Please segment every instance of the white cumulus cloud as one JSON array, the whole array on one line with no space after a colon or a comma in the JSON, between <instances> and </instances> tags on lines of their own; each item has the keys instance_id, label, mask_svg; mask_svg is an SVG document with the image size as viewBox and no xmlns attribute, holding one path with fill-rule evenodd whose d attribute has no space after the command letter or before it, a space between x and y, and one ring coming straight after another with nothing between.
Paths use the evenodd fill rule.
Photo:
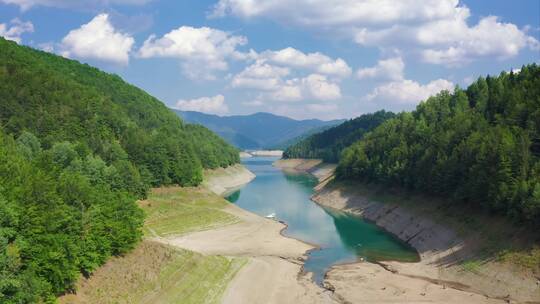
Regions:
<instances>
[{"instance_id":1,"label":"white cumulus cloud","mask_svg":"<svg viewBox=\"0 0 540 304\"><path fill-rule=\"evenodd\" d=\"M333 100L341 98L341 92L340 88L337 84L329 82L326 76L317 74L311 74L302 80L302 85L305 90L308 94L308 97L312 97L318 100Z\"/></svg>"},{"instance_id":2,"label":"white cumulus cloud","mask_svg":"<svg viewBox=\"0 0 540 304\"><path fill-rule=\"evenodd\" d=\"M157 57L176 58L181 60L184 73L191 78L203 78L210 79L214 78L213 72L218 71L224 71L228 69L227 59L242 59L250 55L239 52L237 47L247 44L247 37L231 35L230 33L207 27L196 28L188 26L183 26L169 32L159 39L154 34L148 38L138 52L141 58L150 58Z\"/></svg>"},{"instance_id":3,"label":"white cumulus cloud","mask_svg":"<svg viewBox=\"0 0 540 304\"><path fill-rule=\"evenodd\" d=\"M17 18L10 20L9 24L4 23L0 23L0 36L4 37L5 39L14 41L20 44L22 40L21 38L22 34L26 33L30 33L34 31L34 25L30 22L24 22Z\"/></svg>"},{"instance_id":4,"label":"white cumulus cloud","mask_svg":"<svg viewBox=\"0 0 540 304\"><path fill-rule=\"evenodd\" d=\"M527 34L528 28L519 29L515 24L502 22L495 16L482 17L477 24L469 24L470 11L468 7L458 0L298 0L293 2L285 0L220 0L213 9L210 15L216 17L231 15L243 18L267 18L281 23L299 25L311 30L321 31L334 36L350 37L360 45L402 50L419 56L424 62L449 66L459 66L483 57L493 56L502 59L513 57L524 49L539 50L540 46L538 39Z\"/></svg>"},{"instance_id":5,"label":"white cumulus cloud","mask_svg":"<svg viewBox=\"0 0 540 304\"><path fill-rule=\"evenodd\" d=\"M259 61L247 67L243 71L232 77L231 84L233 88L251 89L258 90L263 92L261 97L266 97L265 100L286 101L299 101L307 98L311 98L317 100L333 100L341 97L341 91L338 84L328 79L327 75L315 74L310 74L304 77L286 78L291 72L289 68L281 67L266 63L263 61Z\"/></svg>"},{"instance_id":6,"label":"white cumulus cloud","mask_svg":"<svg viewBox=\"0 0 540 304\"><path fill-rule=\"evenodd\" d=\"M233 88L241 88L265 90L275 90L283 80L281 78L290 74L290 70L287 68L275 66L259 61L247 67L242 71L233 77L231 84Z\"/></svg>"},{"instance_id":7,"label":"white cumulus cloud","mask_svg":"<svg viewBox=\"0 0 540 304\"><path fill-rule=\"evenodd\" d=\"M221 0L214 6L211 16L218 17L226 15L233 15L244 18L265 17L281 21L310 26L356 26L370 24L376 25L400 22L414 22L447 17L452 15L459 0L325 0L298 0L293 2L286 0Z\"/></svg>"},{"instance_id":8,"label":"white cumulus cloud","mask_svg":"<svg viewBox=\"0 0 540 304\"><path fill-rule=\"evenodd\" d=\"M93 19L88 23L83 25L79 28L71 31L63 38L60 47L62 55L68 57L76 57L80 58L101 60L125 65L129 62L129 54L134 43L134 39L130 35L117 31L110 22L108 14L100 14Z\"/></svg>"},{"instance_id":9,"label":"white cumulus cloud","mask_svg":"<svg viewBox=\"0 0 540 304\"><path fill-rule=\"evenodd\" d=\"M351 74L351 69L343 59L339 58L335 60L319 52L311 53L306 54L292 47L289 47L284 49L275 51L268 50L258 55L259 59L267 60L277 64L298 68L308 69L318 73L323 74L340 77L342 78L347 77Z\"/></svg>"},{"instance_id":10,"label":"white cumulus cloud","mask_svg":"<svg viewBox=\"0 0 540 304\"><path fill-rule=\"evenodd\" d=\"M502 59L516 56L523 48L539 49L539 41L528 35L513 24L500 22L497 17L492 16L481 19L477 25L470 27L466 25L465 20L459 19L454 21L455 24L448 26L445 23L428 25L418 31L420 42L430 47L422 52L423 59L427 62L436 64L457 65L465 63L475 58L485 56L494 56Z\"/></svg>"},{"instance_id":11,"label":"white cumulus cloud","mask_svg":"<svg viewBox=\"0 0 540 304\"><path fill-rule=\"evenodd\" d=\"M357 71L357 77L360 79L374 79L395 80L399 80L403 79L404 69L405 65L401 57L395 57L378 61L377 65L373 67L366 68L362 68Z\"/></svg>"},{"instance_id":12,"label":"white cumulus cloud","mask_svg":"<svg viewBox=\"0 0 540 304\"><path fill-rule=\"evenodd\" d=\"M188 100L178 100L174 108L184 111L194 111L207 113L212 114L225 114L229 112L228 106L225 102L225 97L222 95L217 95L213 97L204 97Z\"/></svg>"},{"instance_id":13,"label":"white cumulus cloud","mask_svg":"<svg viewBox=\"0 0 540 304\"><path fill-rule=\"evenodd\" d=\"M405 79L405 80L390 82L377 87L367 96L367 100L381 102L404 104L410 104L414 105L444 90L452 90L454 87L453 83L444 79L438 79L430 82L424 85L412 80Z\"/></svg>"},{"instance_id":14,"label":"white cumulus cloud","mask_svg":"<svg viewBox=\"0 0 540 304\"><path fill-rule=\"evenodd\" d=\"M477 25L471 26L467 23L470 13L467 8L458 9L453 17L414 25L404 24L381 29L373 29L365 28L358 30L355 38L356 42L362 45L395 47L400 46L410 46L421 54L421 59L428 63L450 66L457 66L462 65L482 57L495 57L501 59L514 57L522 50L526 48L534 50L539 49L540 44L537 40L513 24L500 22L496 16L490 16L481 18Z\"/></svg>"}]
</instances>

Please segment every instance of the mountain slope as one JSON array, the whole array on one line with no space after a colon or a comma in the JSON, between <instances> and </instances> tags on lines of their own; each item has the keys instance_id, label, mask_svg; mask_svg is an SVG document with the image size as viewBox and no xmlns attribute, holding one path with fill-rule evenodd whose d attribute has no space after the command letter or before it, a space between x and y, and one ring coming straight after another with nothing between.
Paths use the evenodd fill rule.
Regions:
<instances>
[{"instance_id":1,"label":"mountain slope","mask_svg":"<svg viewBox=\"0 0 540 304\"><path fill-rule=\"evenodd\" d=\"M364 134L372 130L385 121L396 116L390 112L380 111L372 114L366 114L354 119L352 119L341 124L305 138L287 148L284 152L284 158L320 158L327 162L337 162L343 149L344 149L362 138Z\"/></svg>"},{"instance_id":2,"label":"mountain slope","mask_svg":"<svg viewBox=\"0 0 540 304\"><path fill-rule=\"evenodd\" d=\"M56 296L72 289L81 274L88 275L113 255L121 255L132 249L140 239L144 215L134 202L146 196L150 187L172 184L197 185L202 180L202 169L230 165L239 161L238 151L204 127L187 125L163 104L143 91L124 82L120 77L102 72L95 68L51 54L31 49L0 38L0 303L53 303Z\"/></svg>"},{"instance_id":3,"label":"mountain slope","mask_svg":"<svg viewBox=\"0 0 540 304\"><path fill-rule=\"evenodd\" d=\"M502 73L497 77L480 78L465 90L457 88L453 93L443 92L419 104L414 112L400 114L394 119L388 120L361 140L345 150L337 170L338 178L351 179L395 185L422 192L451 198L455 201L505 215L519 221L540 225L540 67L534 63L523 68L517 73Z\"/></svg>"},{"instance_id":4,"label":"mountain slope","mask_svg":"<svg viewBox=\"0 0 540 304\"><path fill-rule=\"evenodd\" d=\"M313 129L339 124L343 120L323 121L315 119L305 120L295 120L290 118L267 113L257 113L249 115L219 116L190 111L179 111L174 111L187 122L192 123L200 124L212 130L234 145L242 149L276 148L287 141L295 138Z\"/></svg>"}]
</instances>

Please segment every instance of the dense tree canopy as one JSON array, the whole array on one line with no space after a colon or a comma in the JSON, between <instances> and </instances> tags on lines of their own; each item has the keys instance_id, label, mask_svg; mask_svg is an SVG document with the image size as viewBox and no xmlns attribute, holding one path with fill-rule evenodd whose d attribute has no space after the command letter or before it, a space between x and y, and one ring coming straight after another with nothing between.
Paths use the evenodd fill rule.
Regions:
<instances>
[{"instance_id":1,"label":"dense tree canopy","mask_svg":"<svg viewBox=\"0 0 540 304\"><path fill-rule=\"evenodd\" d=\"M171 111L159 101L141 90L124 82L120 77L102 72L95 68L51 54L20 46L0 38L0 122L6 133L18 135L25 131L33 132L47 149L55 143L62 141L77 143L80 149L86 149L98 155L108 164L121 160L129 161L147 183L152 185L171 184L193 185L200 182L202 168L224 167L239 161L237 150L209 132L205 132L201 127L188 127ZM205 160L200 159L197 153L204 150Z\"/></svg>"},{"instance_id":2,"label":"dense tree canopy","mask_svg":"<svg viewBox=\"0 0 540 304\"><path fill-rule=\"evenodd\" d=\"M52 302L56 296L73 288L80 274L88 274L104 263L112 255L122 254L134 247L140 238L143 214L134 201L145 197L150 187L170 184L197 185L202 181L202 168L224 167L239 162L238 151L204 127L183 124L177 116L160 102L143 91L122 81L118 76L107 74L87 65L18 45L0 38L0 303L29 303Z\"/></svg>"},{"instance_id":3,"label":"dense tree canopy","mask_svg":"<svg viewBox=\"0 0 540 304\"><path fill-rule=\"evenodd\" d=\"M372 114L366 114L338 125L322 132L312 135L289 147L284 152L284 158L311 158L322 159L327 162L338 162L342 151L344 149L362 138L364 134L372 130L385 121L395 116L392 112L380 111Z\"/></svg>"},{"instance_id":4,"label":"dense tree canopy","mask_svg":"<svg viewBox=\"0 0 540 304\"><path fill-rule=\"evenodd\" d=\"M50 149L42 150L38 138L30 133L22 133L16 141L0 131L0 303L35 303L41 301L53 301L56 295L72 288L80 273L90 273L113 255L121 254L132 248L141 237L142 211L135 205L136 195L130 188L141 182L139 176L131 176L134 171L129 162L115 166L106 164L99 156L90 154L76 145L68 142L55 143Z\"/></svg>"},{"instance_id":5,"label":"dense tree canopy","mask_svg":"<svg viewBox=\"0 0 540 304\"><path fill-rule=\"evenodd\" d=\"M401 113L397 117L386 122L344 151L337 172L340 179L357 179L370 182L381 182L448 197L471 204L478 204L494 212L502 213L519 220L540 224L540 67L534 64L523 67L519 73L503 73L497 77L480 78L465 90L457 88L453 93L443 92L423 102L411 113Z\"/></svg>"}]
</instances>

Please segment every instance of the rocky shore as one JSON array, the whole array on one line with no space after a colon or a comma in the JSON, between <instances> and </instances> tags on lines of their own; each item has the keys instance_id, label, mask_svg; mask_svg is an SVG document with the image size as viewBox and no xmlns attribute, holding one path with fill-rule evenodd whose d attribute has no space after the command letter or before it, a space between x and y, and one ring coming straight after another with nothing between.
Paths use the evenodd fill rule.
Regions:
<instances>
[{"instance_id":1,"label":"rocky shore","mask_svg":"<svg viewBox=\"0 0 540 304\"><path fill-rule=\"evenodd\" d=\"M325 283L333 289L337 297L346 302L378 303L383 300L389 303L431 302L436 303L479 303L526 302L537 303L540 299L540 288L537 284L535 278L490 260L474 271L464 269L462 262L478 254L478 246L474 246L478 237L471 232L471 237L464 237L451 228L434 220L424 213L413 210L396 202L380 202L370 197L353 184L347 184L331 182L334 165L325 164L318 160L291 159L278 161L274 164L282 169L309 172L321 180L311 200L324 207L336 209L360 216L374 223L408 244L417 250L421 258L421 262L415 263L383 262L375 264L364 262L335 266L327 274Z\"/></svg>"}]
</instances>

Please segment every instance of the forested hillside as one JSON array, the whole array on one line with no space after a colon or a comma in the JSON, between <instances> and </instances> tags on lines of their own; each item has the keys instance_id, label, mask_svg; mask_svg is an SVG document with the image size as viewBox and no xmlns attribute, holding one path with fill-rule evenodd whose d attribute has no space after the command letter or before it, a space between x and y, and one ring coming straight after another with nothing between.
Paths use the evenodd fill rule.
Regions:
<instances>
[{"instance_id":1,"label":"forested hillside","mask_svg":"<svg viewBox=\"0 0 540 304\"><path fill-rule=\"evenodd\" d=\"M135 203L136 199L145 197L150 187L172 184L196 185L201 182L203 168L223 167L239 162L238 151L204 127L186 125L159 101L139 89L124 82L120 77L102 72L90 66L18 45L0 38L0 303L34 303L53 301L56 295L70 290L81 273L88 274L101 265L112 255L122 254L132 248L141 237L142 214Z\"/></svg>"},{"instance_id":2,"label":"forested hillside","mask_svg":"<svg viewBox=\"0 0 540 304\"><path fill-rule=\"evenodd\" d=\"M477 205L513 218L531 223L540 224L540 66L533 64L523 67L519 73L503 73L496 77L480 78L465 90L457 88L453 93L443 92L423 102L411 113L403 113L381 125L363 139L344 151L337 172L339 179L357 179L369 182L379 182L447 197L469 204Z\"/></svg>"},{"instance_id":3,"label":"forested hillside","mask_svg":"<svg viewBox=\"0 0 540 304\"><path fill-rule=\"evenodd\" d=\"M338 161L343 150L344 149L362 138L364 134L372 130L385 121L394 117L395 114L383 110L372 114L366 114L356 118L352 119L332 128L310 136L287 148L284 152L284 158L313 158L322 159L326 162L330 162L334 163Z\"/></svg>"}]
</instances>

